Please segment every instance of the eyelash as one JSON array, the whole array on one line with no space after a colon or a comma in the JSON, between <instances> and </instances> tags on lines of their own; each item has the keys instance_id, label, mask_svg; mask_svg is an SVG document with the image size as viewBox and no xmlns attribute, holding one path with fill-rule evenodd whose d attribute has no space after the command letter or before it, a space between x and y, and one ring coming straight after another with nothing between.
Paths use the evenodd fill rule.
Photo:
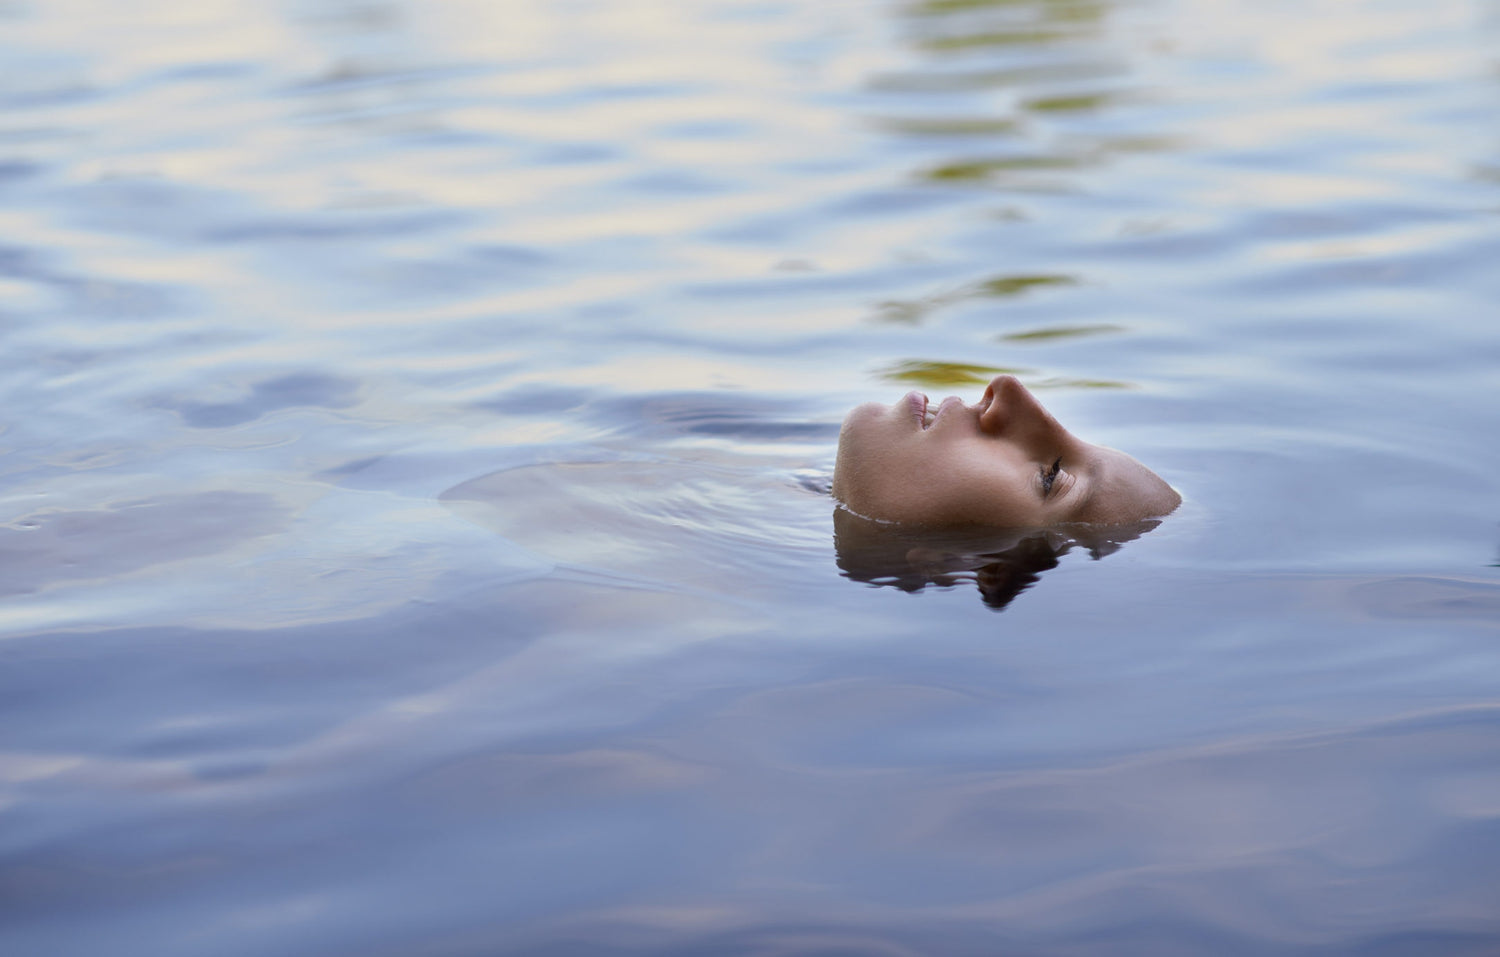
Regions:
<instances>
[{"instance_id":1,"label":"eyelash","mask_svg":"<svg viewBox=\"0 0 1500 957\"><path fill-rule=\"evenodd\" d=\"M1059 456L1053 463L1050 470L1040 469L1042 485L1042 491L1044 499L1049 495L1053 486L1055 480L1060 471L1061 463L1061 459Z\"/></svg>"}]
</instances>

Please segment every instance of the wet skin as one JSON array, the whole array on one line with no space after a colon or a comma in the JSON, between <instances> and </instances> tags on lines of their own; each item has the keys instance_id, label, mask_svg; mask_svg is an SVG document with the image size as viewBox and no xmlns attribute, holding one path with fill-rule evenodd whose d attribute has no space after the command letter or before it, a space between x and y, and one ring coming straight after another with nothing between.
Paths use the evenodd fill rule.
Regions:
<instances>
[{"instance_id":1,"label":"wet skin","mask_svg":"<svg viewBox=\"0 0 1500 957\"><path fill-rule=\"evenodd\" d=\"M893 405L863 404L849 413L841 430L832 494L849 509L868 518L927 526L981 525L1022 528L1071 523L1122 524L1164 515L1177 507L1181 497L1157 475L1126 454L1073 437L1013 376L999 376L990 383L980 400L971 406L952 396L935 405L915 391Z\"/></svg>"}]
</instances>

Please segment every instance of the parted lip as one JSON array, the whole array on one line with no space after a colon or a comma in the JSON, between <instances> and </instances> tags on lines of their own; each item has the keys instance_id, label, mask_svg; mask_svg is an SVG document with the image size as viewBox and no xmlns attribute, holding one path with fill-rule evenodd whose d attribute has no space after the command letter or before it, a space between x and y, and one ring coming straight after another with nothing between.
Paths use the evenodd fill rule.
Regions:
<instances>
[{"instance_id":1,"label":"parted lip","mask_svg":"<svg viewBox=\"0 0 1500 957\"><path fill-rule=\"evenodd\" d=\"M946 414L955 409L964 409L970 411L978 411L975 407L967 406L956 396L947 397L933 410L928 396L920 392L914 391L905 396L905 402L917 424L919 432L931 429Z\"/></svg>"}]
</instances>

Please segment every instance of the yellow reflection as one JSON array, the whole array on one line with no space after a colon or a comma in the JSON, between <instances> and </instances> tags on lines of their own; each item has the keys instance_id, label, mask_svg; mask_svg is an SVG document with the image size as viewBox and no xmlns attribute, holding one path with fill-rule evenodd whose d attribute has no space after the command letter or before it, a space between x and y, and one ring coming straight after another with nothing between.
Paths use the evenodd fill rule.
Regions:
<instances>
[{"instance_id":1,"label":"yellow reflection","mask_svg":"<svg viewBox=\"0 0 1500 957\"><path fill-rule=\"evenodd\" d=\"M1054 376L1038 378L1034 369L924 360L905 360L876 371L883 381L911 384L935 388L974 386L986 384L997 375L1008 374L1022 377L1027 387L1034 390L1067 388L1086 389L1134 389L1132 383L1116 380Z\"/></svg>"},{"instance_id":2,"label":"yellow reflection","mask_svg":"<svg viewBox=\"0 0 1500 957\"><path fill-rule=\"evenodd\" d=\"M1012 342L1039 342L1078 338L1126 331L1123 326L1112 324L1093 324L1089 325L1072 325L1058 326L1006 334L998 337L1001 341Z\"/></svg>"},{"instance_id":3,"label":"yellow reflection","mask_svg":"<svg viewBox=\"0 0 1500 957\"><path fill-rule=\"evenodd\" d=\"M1017 131L1019 124L1016 120L994 117L915 117L911 118L892 118L880 121L889 132L905 135L920 136L945 136L958 137L1007 135Z\"/></svg>"},{"instance_id":4,"label":"yellow reflection","mask_svg":"<svg viewBox=\"0 0 1500 957\"><path fill-rule=\"evenodd\" d=\"M922 360L905 360L880 370L877 374L885 381L916 384L932 387L942 387L984 384L1000 374L1025 375L1034 374L1034 370L973 364Z\"/></svg>"},{"instance_id":5,"label":"yellow reflection","mask_svg":"<svg viewBox=\"0 0 1500 957\"><path fill-rule=\"evenodd\" d=\"M1013 30L996 31L930 39L919 42L921 48L935 52L966 50L982 47L1033 46L1059 42L1069 38L1069 32L1058 30L1036 29L1019 29Z\"/></svg>"},{"instance_id":6,"label":"yellow reflection","mask_svg":"<svg viewBox=\"0 0 1500 957\"><path fill-rule=\"evenodd\" d=\"M896 300L880 303L879 319L892 322L917 323L933 311L951 304L973 298L1006 298L1019 296L1041 288L1074 286L1080 282L1076 277L1060 274L1024 274L998 276L915 300Z\"/></svg>"},{"instance_id":7,"label":"yellow reflection","mask_svg":"<svg viewBox=\"0 0 1500 957\"><path fill-rule=\"evenodd\" d=\"M1106 92L1098 93L1048 96L1029 99L1022 104L1025 109L1036 112L1059 113L1093 111L1112 104L1118 100L1118 94Z\"/></svg>"}]
</instances>

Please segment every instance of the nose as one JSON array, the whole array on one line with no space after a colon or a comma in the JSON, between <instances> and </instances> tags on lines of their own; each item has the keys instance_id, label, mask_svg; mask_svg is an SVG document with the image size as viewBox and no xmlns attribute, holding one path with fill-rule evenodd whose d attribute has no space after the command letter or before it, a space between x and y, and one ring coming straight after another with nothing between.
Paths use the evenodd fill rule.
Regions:
<instances>
[{"instance_id":1,"label":"nose","mask_svg":"<svg viewBox=\"0 0 1500 957\"><path fill-rule=\"evenodd\" d=\"M981 400L980 427L985 432L1027 445L1046 447L1059 443L1068 437L1068 432L1013 375L999 375L989 383Z\"/></svg>"}]
</instances>

